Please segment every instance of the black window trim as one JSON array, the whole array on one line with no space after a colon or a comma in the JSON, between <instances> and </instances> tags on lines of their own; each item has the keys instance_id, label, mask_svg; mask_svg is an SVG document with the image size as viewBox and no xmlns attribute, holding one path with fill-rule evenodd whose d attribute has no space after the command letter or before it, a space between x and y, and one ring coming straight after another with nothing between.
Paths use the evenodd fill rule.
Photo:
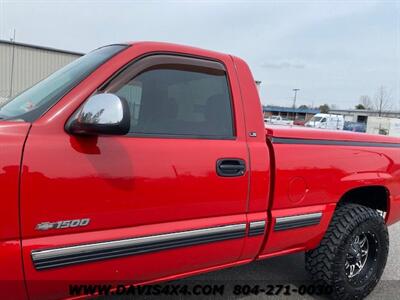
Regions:
<instances>
[{"instance_id":1,"label":"black window trim","mask_svg":"<svg viewBox=\"0 0 400 300\"><path fill-rule=\"evenodd\" d=\"M207 135L185 134L175 134L155 133L129 133L123 136L125 137L146 138L152 138L173 139L194 139L213 140L235 140L238 138L235 136L229 136Z\"/></svg>"},{"instance_id":2,"label":"black window trim","mask_svg":"<svg viewBox=\"0 0 400 300\"><path fill-rule=\"evenodd\" d=\"M207 57L188 54L184 53L164 51L156 51L154 52L149 52L134 59L117 71L100 86L92 95L102 91L107 87L107 85L129 68L139 61L145 58L153 56L164 55L193 59L203 60L207 62L215 62L221 64L226 75L227 84L228 88L228 95L230 100L230 104L232 123L232 136L203 135L189 134L176 134L154 133L129 133L121 137L136 138L148 138L171 139L189 139L212 140L238 140L235 113L235 108L232 91L231 80L225 64L224 62L213 58Z\"/></svg>"}]
</instances>

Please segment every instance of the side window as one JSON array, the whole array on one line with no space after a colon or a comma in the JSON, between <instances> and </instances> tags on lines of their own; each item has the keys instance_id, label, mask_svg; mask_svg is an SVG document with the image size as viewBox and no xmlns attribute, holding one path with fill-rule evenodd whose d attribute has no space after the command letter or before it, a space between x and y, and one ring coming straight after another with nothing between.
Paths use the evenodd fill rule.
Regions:
<instances>
[{"instance_id":1,"label":"side window","mask_svg":"<svg viewBox=\"0 0 400 300\"><path fill-rule=\"evenodd\" d=\"M131 82L131 84L128 84L123 86L115 92L115 94L124 99L128 101L130 111L131 119L131 128L132 128L138 125L139 114L140 110L142 94L142 87L140 83L141 82Z\"/></svg>"},{"instance_id":2,"label":"side window","mask_svg":"<svg viewBox=\"0 0 400 300\"><path fill-rule=\"evenodd\" d=\"M107 92L115 93L129 102L131 117L131 134L137 134L183 136L218 138L232 138L234 134L231 102L227 76L222 64L212 62L212 64L219 64L218 68L202 64L202 60L186 58L181 62L179 57L167 56L160 56L170 58L163 62L153 58L154 63L142 63L145 67L128 69L114 79L116 84L111 83ZM118 84L118 77L122 78Z\"/></svg>"}]
</instances>

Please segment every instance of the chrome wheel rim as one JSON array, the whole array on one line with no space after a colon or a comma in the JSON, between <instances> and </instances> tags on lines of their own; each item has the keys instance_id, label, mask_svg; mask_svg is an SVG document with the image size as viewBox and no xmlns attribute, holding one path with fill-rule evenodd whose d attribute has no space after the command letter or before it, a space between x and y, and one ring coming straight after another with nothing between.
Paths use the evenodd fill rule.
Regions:
<instances>
[{"instance_id":1,"label":"chrome wheel rim","mask_svg":"<svg viewBox=\"0 0 400 300\"><path fill-rule=\"evenodd\" d=\"M369 249L369 242L367 234L363 232L362 234L356 235L350 246L346 256L345 267L345 271L348 278L350 279L358 275L362 271L365 266L368 259Z\"/></svg>"}]
</instances>

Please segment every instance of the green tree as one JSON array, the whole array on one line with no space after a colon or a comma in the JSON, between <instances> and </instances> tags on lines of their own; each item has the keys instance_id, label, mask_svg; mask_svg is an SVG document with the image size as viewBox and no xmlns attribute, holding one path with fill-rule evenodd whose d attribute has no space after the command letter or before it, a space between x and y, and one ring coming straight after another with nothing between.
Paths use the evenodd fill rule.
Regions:
<instances>
[{"instance_id":1,"label":"green tree","mask_svg":"<svg viewBox=\"0 0 400 300\"><path fill-rule=\"evenodd\" d=\"M365 110L366 109L364 105L362 104L357 104L355 107L355 109L360 110Z\"/></svg>"},{"instance_id":2,"label":"green tree","mask_svg":"<svg viewBox=\"0 0 400 300\"><path fill-rule=\"evenodd\" d=\"M324 105L320 105L319 108L320 112L323 113L328 113L330 109L329 105L327 104L322 104Z\"/></svg>"}]
</instances>

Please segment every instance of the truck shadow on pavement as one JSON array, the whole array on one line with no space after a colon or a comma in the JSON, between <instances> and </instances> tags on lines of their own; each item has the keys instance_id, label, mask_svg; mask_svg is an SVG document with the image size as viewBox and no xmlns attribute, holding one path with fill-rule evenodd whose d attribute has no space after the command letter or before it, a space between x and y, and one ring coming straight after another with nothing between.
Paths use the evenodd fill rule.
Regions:
<instances>
[{"instance_id":1,"label":"truck shadow on pavement","mask_svg":"<svg viewBox=\"0 0 400 300\"><path fill-rule=\"evenodd\" d=\"M304 268L304 253L298 253L254 262L243 266L231 268L209 273L194 277L181 280L181 282L191 282L195 281L199 284L203 285L210 284L225 284L227 288L225 291L224 299L265 299L271 297L275 299L326 299L329 297L312 296L305 294L299 295L299 289L302 285L304 288L312 286L313 284ZM249 286L251 288L258 286L262 291L257 294L252 293L236 295L234 291L236 285L240 287L244 293L243 286ZM284 294L285 290L278 291L279 286L287 286L290 285L290 295ZM267 291L274 294L274 295L267 294Z\"/></svg>"},{"instance_id":2,"label":"truck shadow on pavement","mask_svg":"<svg viewBox=\"0 0 400 300\"><path fill-rule=\"evenodd\" d=\"M129 296L110 296L96 299L112 300L121 299L127 300L138 299L169 299L173 300L180 299L243 299L247 300L260 299L313 299L320 300L329 299L329 296L309 295L310 294L301 295L298 290L301 286L309 287L313 285L304 267L304 253L298 253L254 262L243 266L230 268L222 270L160 284L161 288L166 287L177 286L181 287L188 286L189 290L197 285L206 288L217 286L224 286L224 293L214 295L209 293L189 296L181 294L172 296L161 295ZM378 299L400 299L398 292L399 280L382 280L368 298L369 300ZM286 295L282 292L278 295L267 295L266 292L254 293L235 295L234 290L235 286L239 286L243 288L246 285L252 288L258 286L262 289L267 289L268 285L276 286L283 285L290 285L291 290L290 295ZM292 291L297 289L297 293Z\"/></svg>"},{"instance_id":3,"label":"truck shadow on pavement","mask_svg":"<svg viewBox=\"0 0 400 300\"><path fill-rule=\"evenodd\" d=\"M304 268L304 253L295 254L258 261L243 266L230 268L204 274L180 280L172 281L161 285L162 287L168 285L181 287L187 285L190 291L195 286L209 287L224 286L224 290L223 295L217 294L184 295L166 296L167 295L147 296L139 297L141 299L184 299L188 298L193 299L264 299L272 297L275 299L327 299L328 297L324 296L308 295L300 294L298 289L302 286L308 287L313 285L307 273ZM280 291L277 295L267 295L267 291L274 287L272 292L276 293L279 286L286 286L290 284L290 294L284 294L284 290ZM133 296L106 297L102 299L138 299L137 295ZM243 288L248 285L253 292L247 293L245 289L242 293L237 293L237 286ZM257 285L262 291L255 293L254 292Z\"/></svg>"}]
</instances>

